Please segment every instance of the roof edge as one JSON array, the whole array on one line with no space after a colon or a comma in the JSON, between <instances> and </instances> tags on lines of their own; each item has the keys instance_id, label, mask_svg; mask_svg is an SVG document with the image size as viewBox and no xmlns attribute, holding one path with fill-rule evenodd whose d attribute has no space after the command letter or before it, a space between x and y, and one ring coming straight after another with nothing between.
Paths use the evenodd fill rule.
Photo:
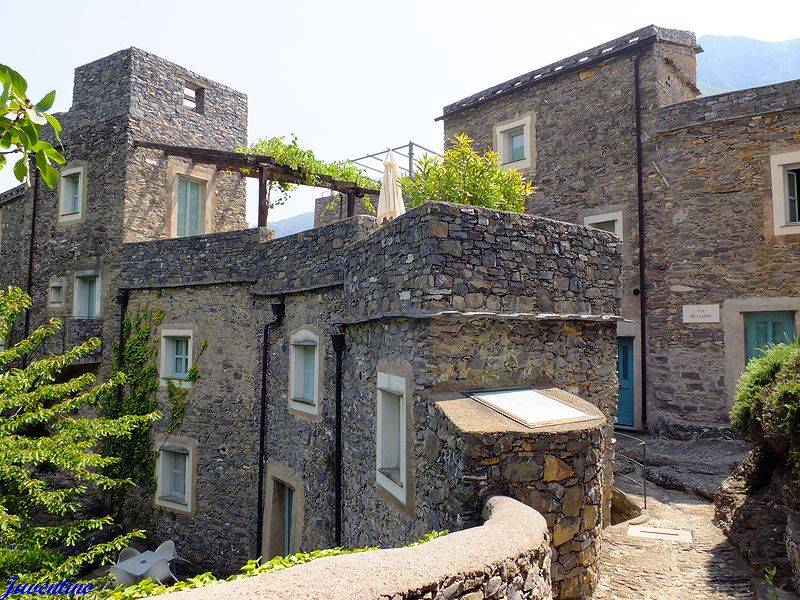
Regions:
<instances>
[{"instance_id":1,"label":"roof edge","mask_svg":"<svg viewBox=\"0 0 800 600\"><path fill-rule=\"evenodd\" d=\"M444 107L443 114L434 120L438 121L471 108L485 103L495 98L530 86L542 80L568 73L578 68L582 68L601 59L628 51L650 41L660 41L692 47L697 47L695 34L691 31L661 28L654 25L650 25L640 29L522 75L476 93Z\"/></svg>"}]
</instances>

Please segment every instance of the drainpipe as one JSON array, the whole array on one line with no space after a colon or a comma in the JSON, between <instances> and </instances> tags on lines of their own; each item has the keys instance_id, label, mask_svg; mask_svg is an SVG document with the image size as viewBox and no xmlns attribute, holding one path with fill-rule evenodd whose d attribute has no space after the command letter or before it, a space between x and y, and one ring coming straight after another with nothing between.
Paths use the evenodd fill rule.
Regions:
<instances>
[{"instance_id":1,"label":"drainpipe","mask_svg":"<svg viewBox=\"0 0 800 600\"><path fill-rule=\"evenodd\" d=\"M35 242L35 233L40 175L37 168L33 169L34 174L33 197L31 223L27 276L26 291L28 296L32 298L33 277ZM24 326L24 333L23 340L28 338L30 330L30 320L32 307L25 311ZM26 365L28 359L26 355L25 360Z\"/></svg>"},{"instance_id":2,"label":"drainpipe","mask_svg":"<svg viewBox=\"0 0 800 600\"><path fill-rule=\"evenodd\" d=\"M269 338L270 328L280 324L283 320L285 313L285 305L282 300L271 304L274 319L264 325L263 330L261 382L260 405L259 447L258 462L257 520L256 539L256 557L261 556L261 547L264 523L264 480L266 456L265 457L266 441L268 376L269 360L269 351L270 347Z\"/></svg>"},{"instance_id":3,"label":"drainpipe","mask_svg":"<svg viewBox=\"0 0 800 600\"><path fill-rule=\"evenodd\" d=\"M335 354L335 437L334 460L334 489L335 515L335 546L340 547L342 543L342 466L343 462L342 451L342 393L343 371L342 364L345 347L345 337L343 333L338 333L331 336L332 343Z\"/></svg>"},{"instance_id":4,"label":"drainpipe","mask_svg":"<svg viewBox=\"0 0 800 600\"><path fill-rule=\"evenodd\" d=\"M129 289L120 289L116 299L120 310L119 325L118 354L118 367L119 371L125 371L125 361L124 357L125 347L125 329L124 325L129 301ZM117 386L117 392L118 404L121 409L124 397L124 386Z\"/></svg>"},{"instance_id":5,"label":"drainpipe","mask_svg":"<svg viewBox=\"0 0 800 600\"><path fill-rule=\"evenodd\" d=\"M640 48L634 60L634 76L636 148L637 191L638 213L638 256L639 278L640 330L641 380L641 422L643 429L647 430L647 331L646 320L647 316L646 287L645 225L644 208L642 127L640 77L640 61L642 57L642 49Z\"/></svg>"}]
</instances>

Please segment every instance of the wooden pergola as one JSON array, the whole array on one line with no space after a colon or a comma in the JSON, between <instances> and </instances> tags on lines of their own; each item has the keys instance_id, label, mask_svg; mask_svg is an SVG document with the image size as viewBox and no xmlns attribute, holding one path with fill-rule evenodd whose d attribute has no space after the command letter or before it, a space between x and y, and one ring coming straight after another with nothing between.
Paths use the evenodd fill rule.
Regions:
<instances>
[{"instance_id":1,"label":"wooden pergola","mask_svg":"<svg viewBox=\"0 0 800 600\"><path fill-rule=\"evenodd\" d=\"M380 190L361 187L353 183L337 180L327 175L318 175L314 183L310 182L304 168L296 169L278 162L272 157L264 155L253 155L230 151L174 145L144 141L134 141L134 147L146 148L160 150L167 156L175 156L189 159L196 163L214 165L218 170L236 172L244 176L259 179L259 200L258 227L266 227L269 208L269 181L279 181L329 189L347 197L347 218L355 215L355 202L358 197L368 196L377 197Z\"/></svg>"}]
</instances>

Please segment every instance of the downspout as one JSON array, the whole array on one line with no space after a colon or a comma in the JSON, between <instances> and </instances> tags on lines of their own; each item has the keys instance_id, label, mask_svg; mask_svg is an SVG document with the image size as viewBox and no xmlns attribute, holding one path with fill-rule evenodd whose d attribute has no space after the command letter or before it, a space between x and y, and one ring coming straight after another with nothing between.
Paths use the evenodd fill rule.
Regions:
<instances>
[{"instance_id":1,"label":"downspout","mask_svg":"<svg viewBox=\"0 0 800 600\"><path fill-rule=\"evenodd\" d=\"M268 371L269 367L269 335L271 327L278 325L282 322L285 312L285 305L282 300L271 304L274 319L263 326L263 336L261 366L260 416L259 435L258 474L257 508L256 549L256 557L260 557L264 523L264 487L267 414Z\"/></svg>"},{"instance_id":2,"label":"downspout","mask_svg":"<svg viewBox=\"0 0 800 600\"><path fill-rule=\"evenodd\" d=\"M646 322L647 314L646 289L645 225L644 210L643 158L642 137L642 127L640 77L640 61L642 57L642 51L641 46L634 60L635 126L636 132L636 159L637 181L638 223L638 253L639 283L640 325L641 385L641 423L643 429L647 429L647 328Z\"/></svg>"},{"instance_id":3,"label":"downspout","mask_svg":"<svg viewBox=\"0 0 800 600\"><path fill-rule=\"evenodd\" d=\"M345 350L345 337L343 333L338 333L331 336L332 343L335 354L335 433L334 466L335 542L336 547L342 546L342 466L343 462L342 451L342 410L343 354Z\"/></svg>"},{"instance_id":4,"label":"downspout","mask_svg":"<svg viewBox=\"0 0 800 600\"><path fill-rule=\"evenodd\" d=\"M40 175L38 169L33 169L34 173L33 198L28 262L26 290L27 295L32 298L34 254L35 248L35 233ZM30 319L32 307L25 311L24 328L24 334L23 339L27 339L30 331Z\"/></svg>"}]
</instances>

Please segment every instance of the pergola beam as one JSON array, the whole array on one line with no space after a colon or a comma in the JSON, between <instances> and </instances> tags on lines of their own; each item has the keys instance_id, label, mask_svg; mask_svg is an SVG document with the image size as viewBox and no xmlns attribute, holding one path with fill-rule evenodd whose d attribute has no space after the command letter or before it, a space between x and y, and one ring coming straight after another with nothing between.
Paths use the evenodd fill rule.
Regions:
<instances>
[{"instance_id":1,"label":"pergola beam","mask_svg":"<svg viewBox=\"0 0 800 600\"><path fill-rule=\"evenodd\" d=\"M134 147L154 149L163 151L165 155L176 156L189 159L196 163L213 165L219 170L237 172L246 177L254 177L259 179L259 222L261 224L262 180L282 181L294 184L325 188L345 195L352 194L359 196L379 196L379 190L359 186L353 183L334 179L327 175L319 175L312 184L304 169L295 169L277 162L273 157L262 155L250 155L237 152L166 144L157 142L135 141Z\"/></svg>"}]
</instances>

